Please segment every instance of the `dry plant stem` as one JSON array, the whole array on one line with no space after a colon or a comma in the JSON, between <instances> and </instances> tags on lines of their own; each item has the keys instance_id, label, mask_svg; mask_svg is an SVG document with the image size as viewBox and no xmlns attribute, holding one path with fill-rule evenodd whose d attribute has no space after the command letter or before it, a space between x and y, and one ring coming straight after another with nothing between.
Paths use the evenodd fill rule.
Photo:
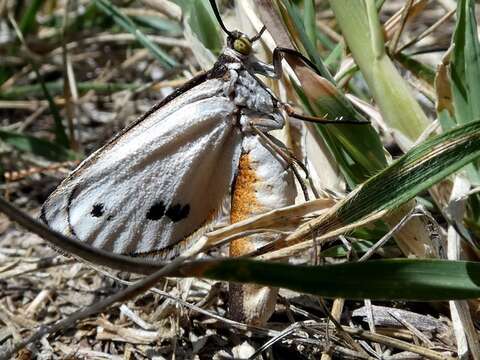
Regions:
<instances>
[{"instance_id":1,"label":"dry plant stem","mask_svg":"<svg viewBox=\"0 0 480 360\"><path fill-rule=\"evenodd\" d=\"M343 226L338 222L336 218L330 218L329 215L336 212L336 205L326 213L302 225L284 240L273 242L255 252L250 256L255 256L263 260L279 259L309 249L315 244L322 244L333 238L357 227L365 225L381 218L386 215L387 211L383 210L372 214L366 218L360 220L356 222ZM325 232L314 240L305 240L311 237L312 231L317 231L324 223L325 219L328 219L328 224L321 230Z\"/></svg>"},{"instance_id":2,"label":"dry plant stem","mask_svg":"<svg viewBox=\"0 0 480 360\"><path fill-rule=\"evenodd\" d=\"M317 25L319 30L324 34L331 38L334 42L340 43L343 42L343 37L331 27L323 21L317 21Z\"/></svg>"},{"instance_id":3,"label":"dry plant stem","mask_svg":"<svg viewBox=\"0 0 480 360\"><path fill-rule=\"evenodd\" d=\"M410 323L392 311L388 311L389 315L396 319L396 320L402 324L419 339L427 346L430 348L434 348L434 344L429 340L427 336L422 333L421 331L416 328Z\"/></svg>"},{"instance_id":4,"label":"dry plant stem","mask_svg":"<svg viewBox=\"0 0 480 360\"><path fill-rule=\"evenodd\" d=\"M402 7L392 15L383 25L384 30L387 40L392 38L396 28L397 28L398 24L401 20L405 7ZM417 16L419 9L423 9L426 4L429 0L414 0L409 10L409 15L408 13L407 21L411 20L413 17Z\"/></svg>"},{"instance_id":5,"label":"dry plant stem","mask_svg":"<svg viewBox=\"0 0 480 360\"><path fill-rule=\"evenodd\" d=\"M48 109L48 105L44 105L39 107L36 111L25 119L25 121L22 121L18 127L17 131L21 133L22 133L31 125Z\"/></svg>"},{"instance_id":6,"label":"dry plant stem","mask_svg":"<svg viewBox=\"0 0 480 360\"><path fill-rule=\"evenodd\" d=\"M308 327L309 320L308 322L308 320L304 322L296 322L290 325L286 328L280 332L274 337L268 341L258 349L255 352L255 353L250 356L249 359L254 359L258 356L263 352L272 346L277 342L283 339L294 332L295 331L299 329Z\"/></svg>"},{"instance_id":7,"label":"dry plant stem","mask_svg":"<svg viewBox=\"0 0 480 360\"><path fill-rule=\"evenodd\" d=\"M323 310L328 317L330 322L332 323L337 331L339 336L340 336L356 351L362 354L367 355L368 355L364 349L356 342L354 340L352 336L343 330L343 328L340 324L333 316L326 305L323 299L324 298L319 298L319 303L321 306Z\"/></svg>"},{"instance_id":8,"label":"dry plant stem","mask_svg":"<svg viewBox=\"0 0 480 360\"><path fill-rule=\"evenodd\" d=\"M75 108L75 104L78 100L78 92L71 62L66 46L66 42L68 25L68 11L70 3L70 0L66 0L64 8L64 12L61 33L61 43L63 67L64 87L64 95L66 102L65 110L68 126L70 147L77 152L78 148L78 142L75 140L74 123L76 109Z\"/></svg>"},{"instance_id":9,"label":"dry plant stem","mask_svg":"<svg viewBox=\"0 0 480 360\"><path fill-rule=\"evenodd\" d=\"M384 335L376 334L360 329L356 329L344 326L343 325L343 330L348 333L355 337L358 337L367 340L380 343L397 349L413 352L417 354L421 355L428 359L449 360L454 360L454 357L447 356L441 353L416 345L411 344L404 341L398 340Z\"/></svg>"},{"instance_id":10,"label":"dry plant stem","mask_svg":"<svg viewBox=\"0 0 480 360\"><path fill-rule=\"evenodd\" d=\"M0 100L0 109L17 109L24 110L35 111L41 107L48 108L48 101L44 100L37 100L33 101L23 100ZM55 99L54 101L56 105L60 105L61 107L65 103L63 99Z\"/></svg>"},{"instance_id":11,"label":"dry plant stem","mask_svg":"<svg viewBox=\"0 0 480 360\"><path fill-rule=\"evenodd\" d=\"M37 341L45 336L61 330L67 329L73 326L78 321L92 315L99 313L115 303L125 301L131 299L140 294L148 290L161 280L165 275L178 269L187 258L188 257L179 257L163 267L163 268L141 280L138 281L126 289L98 302L94 305L81 311L75 313L68 318L59 322L52 326L46 327L42 327L33 335L28 339L16 344L11 350L0 355L0 360L7 360L18 351L29 344Z\"/></svg>"},{"instance_id":12,"label":"dry plant stem","mask_svg":"<svg viewBox=\"0 0 480 360\"><path fill-rule=\"evenodd\" d=\"M456 9L453 9L449 11L436 22L431 26L420 34L404 44L396 51L396 53L400 53L401 52L407 48L418 42L432 33L441 25L451 17L456 11Z\"/></svg>"},{"instance_id":13,"label":"dry plant stem","mask_svg":"<svg viewBox=\"0 0 480 360\"><path fill-rule=\"evenodd\" d=\"M364 299L364 303L366 308L367 319L369 328L372 333L375 334L376 332L376 327L375 325L373 312L371 300L369 299ZM375 342L373 343L375 350L376 354L381 358L383 354L382 355L382 350L381 345Z\"/></svg>"},{"instance_id":14,"label":"dry plant stem","mask_svg":"<svg viewBox=\"0 0 480 360\"><path fill-rule=\"evenodd\" d=\"M273 210L264 214L254 216L236 223L211 232L205 235L206 240L206 245L203 251L210 248L224 243L226 239L234 236L243 232L261 228L267 229L277 227L281 224L297 224L300 219L310 213L323 210L329 208L334 205L334 201L331 199L327 199L316 199L306 203Z\"/></svg>"},{"instance_id":15,"label":"dry plant stem","mask_svg":"<svg viewBox=\"0 0 480 360\"><path fill-rule=\"evenodd\" d=\"M415 214L416 208L412 208L410 212L405 215L395 226L391 228L389 232L386 234L369 249L358 261L360 262L368 260L377 250L381 247L398 231L414 216L422 215L420 214Z\"/></svg>"},{"instance_id":16,"label":"dry plant stem","mask_svg":"<svg viewBox=\"0 0 480 360\"><path fill-rule=\"evenodd\" d=\"M345 301L344 299L338 298L336 299L335 299L332 306L331 315L339 324L340 322L341 314L342 314ZM325 352L323 354L322 352L321 360L329 360L331 359L331 355L329 353ZM328 328L327 326L327 330L328 332Z\"/></svg>"},{"instance_id":17,"label":"dry plant stem","mask_svg":"<svg viewBox=\"0 0 480 360\"><path fill-rule=\"evenodd\" d=\"M470 355L473 359L480 359L480 346L477 332L473 323L468 302L458 301L449 301L451 315L453 326L454 334L457 340L457 345L459 356L466 356ZM470 182L460 175L455 177L447 211L450 218L453 223L461 223L466 210L466 196L469 192L471 186ZM459 260L462 258L461 247L461 237L453 225L448 225L448 237L447 256L449 260Z\"/></svg>"},{"instance_id":18,"label":"dry plant stem","mask_svg":"<svg viewBox=\"0 0 480 360\"><path fill-rule=\"evenodd\" d=\"M408 16L408 14L412 6L413 2L413 0L407 0L407 1L402 11L402 14L399 28L398 29L395 33L392 39L390 46L390 54L394 54L398 45L399 40L405 26Z\"/></svg>"},{"instance_id":19,"label":"dry plant stem","mask_svg":"<svg viewBox=\"0 0 480 360\"><path fill-rule=\"evenodd\" d=\"M5 280L30 273L36 272L40 270L43 270L54 267L57 267L69 264L72 264L76 261L72 259L64 259L56 257L56 258L43 259L37 263L27 267L27 268L16 269L8 270L8 268L3 268L0 274L0 280ZM16 265L15 263L12 265Z\"/></svg>"},{"instance_id":20,"label":"dry plant stem","mask_svg":"<svg viewBox=\"0 0 480 360\"><path fill-rule=\"evenodd\" d=\"M20 71L18 71L9 78L1 85L0 86L0 91L3 91L2 92L7 90L11 87L20 79L28 74L32 71L32 67L30 64L26 64Z\"/></svg>"},{"instance_id":21,"label":"dry plant stem","mask_svg":"<svg viewBox=\"0 0 480 360\"><path fill-rule=\"evenodd\" d=\"M142 0L142 3L146 4L160 13L166 16L176 20L180 21L182 16L182 12L180 6L171 1L165 0Z\"/></svg>"}]
</instances>

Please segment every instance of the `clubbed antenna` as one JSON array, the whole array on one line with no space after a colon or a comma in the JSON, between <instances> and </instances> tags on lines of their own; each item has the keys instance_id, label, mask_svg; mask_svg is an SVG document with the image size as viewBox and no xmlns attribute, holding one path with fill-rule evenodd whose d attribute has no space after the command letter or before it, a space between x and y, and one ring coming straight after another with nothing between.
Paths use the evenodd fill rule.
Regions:
<instances>
[{"instance_id":1,"label":"clubbed antenna","mask_svg":"<svg viewBox=\"0 0 480 360\"><path fill-rule=\"evenodd\" d=\"M217 6L215 0L209 0L210 3L218 22L223 30L229 37L233 37L233 36L232 32L228 30L222 20Z\"/></svg>"},{"instance_id":2,"label":"clubbed antenna","mask_svg":"<svg viewBox=\"0 0 480 360\"><path fill-rule=\"evenodd\" d=\"M266 26L264 25L258 34L254 36L251 38L250 39L250 40L252 43L258 40L262 35L265 31L266 30Z\"/></svg>"},{"instance_id":3,"label":"clubbed antenna","mask_svg":"<svg viewBox=\"0 0 480 360\"><path fill-rule=\"evenodd\" d=\"M218 22L223 30L229 37L234 38L239 37L234 35L239 32L233 32L229 30L228 30L223 22L215 0L209 0L211 6L213 10ZM266 28L267 27L263 26L259 33L251 38L249 39L252 43L258 40L262 35L266 29Z\"/></svg>"}]
</instances>

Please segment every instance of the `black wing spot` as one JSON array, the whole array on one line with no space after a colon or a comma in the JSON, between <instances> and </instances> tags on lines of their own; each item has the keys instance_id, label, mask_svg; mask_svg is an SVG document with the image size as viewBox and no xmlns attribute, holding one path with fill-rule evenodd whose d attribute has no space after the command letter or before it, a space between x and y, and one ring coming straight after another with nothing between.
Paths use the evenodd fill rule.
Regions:
<instances>
[{"instance_id":1,"label":"black wing spot","mask_svg":"<svg viewBox=\"0 0 480 360\"><path fill-rule=\"evenodd\" d=\"M165 206L162 201L158 201L151 206L146 215L147 220L158 220L162 218L165 214Z\"/></svg>"},{"instance_id":2,"label":"black wing spot","mask_svg":"<svg viewBox=\"0 0 480 360\"><path fill-rule=\"evenodd\" d=\"M171 205L167 210L165 214L174 222L177 222L187 217L189 213L190 209L190 205L188 204L184 205L183 207L179 204L174 204L176 205Z\"/></svg>"},{"instance_id":3,"label":"black wing spot","mask_svg":"<svg viewBox=\"0 0 480 360\"><path fill-rule=\"evenodd\" d=\"M100 203L96 203L98 204L94 204L91 211L91 215L94 217L98 217L96 218L103 216L104 212L104 204Z\"/></svg>"}]
</instances>

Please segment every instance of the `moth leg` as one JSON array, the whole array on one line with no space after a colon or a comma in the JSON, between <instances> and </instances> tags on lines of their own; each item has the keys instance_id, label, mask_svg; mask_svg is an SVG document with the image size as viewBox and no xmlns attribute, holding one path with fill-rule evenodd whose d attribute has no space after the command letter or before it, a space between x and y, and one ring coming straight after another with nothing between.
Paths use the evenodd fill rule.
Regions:
<instances>
[{"instance_id":1,"label":"moth leg","mask_svg":"<svg viewBox=\"0 0 480 360\"><path fill-rule=\"evenodd\" d=\"M318 192L313 182L313 181L312 177L311 177L308 169L304 163L300 160L295 157L291 152L286 149L287 155L288 156L290 157L294 164L295 164L301 168L305 175L305 177L309 184L313 194L316 199L320 197ZM271 136L270 134L266 133L264 133L264 135L270 138ZM299 179L299 182L304 180L303 179Z\"/></svg>"},{"instance_id":2,"label":"moth leg","mask_svg":"<svg viewBox=\"0 0 480 360\"><path fill-rule=\"evenodd\" d=\"M309 197L307 187L303 179L294 165L297 165L302 168L305 173L306 178L308 179L315 197L318 198L318 194L313 184L309 175L308 170L302 162L297 159L290 153L276 144L269 136L261 131L252 123L250 125L252 129L261 139L265 141L268 146L273 150L287 163L289 168L291 168L294 175L299 183L303 193L306 201L309 201Z\"/></svg>"},{"instance_id":3,"label":"moth leg","mask_svg":"<svg viewBox=\"0 0 480 360\"><path fill-rule=\"evenodd\" d=\"M266 76L273 79L279 79L282 74L282 59L289 55L294 56L301 60L306 65L314 71L318 73L314 64L308 59L296 50L278 47L273 50L273 65L267 64L257 60L251 64L252 68L255 72ZM334 119L328 119L325 117L310 116L297 113L291 106L276 99L279 103L279 105L283 107L289 116L305 121L324 124L349 124L358 125L371 123L367 120L352 120L341 117Z\"/></svg>"},{"instance_id":4,"label":"moth leg","mask_svg":"<svg viewBox=\"0 0 480 360\"><path fill-rule=\"evenodd\" d=\"M273 51L272 57L273 57L272 65L268 64L258 61L254 64L252 64L255 72L259 73L273 79L279 79L282 74L282 59L289 55L294 56L300 59L300 60L314 71L318 73L314 64L307 58L299 52L293 49L286 48L280 47L276 47Z\"/></svg>"},{"instance_id":5,"label":"moth leg","mask_svg":"<svg viewBox=\"0 0 480 360\"><path fill-rule=\"evenodd\" d=\"M320 124L344 124L359 125L370 124L370 120L349 120L342 117L337 118L334 120L328 119L324 117L311 116L297 113L292 106L288 104L283 102L279 102L279 104L286 112L290 116L299 119L303 121L315 123Z\"/></svg>"}]
</instances>

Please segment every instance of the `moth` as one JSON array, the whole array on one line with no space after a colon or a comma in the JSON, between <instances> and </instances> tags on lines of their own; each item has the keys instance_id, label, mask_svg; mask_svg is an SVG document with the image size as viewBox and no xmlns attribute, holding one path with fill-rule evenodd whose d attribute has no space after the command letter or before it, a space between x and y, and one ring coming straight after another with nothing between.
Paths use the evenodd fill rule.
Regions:
<instances>
[{"instance_id":1,"label":"moth","mask_svg":"<svg viewBox=\"0 0 480 360\"><path fill-rule=\"evenodd\" d=\"M104 250L127 255L155 255L161 258L171 258L178 255L200 236L214 226L231 191L238 167L244 139L259 137L268 145L268 131L283 128L285 121L282 111L285 107L256 75L261 74L275 79L281 72L279 60L271 66L262 62L253 55L252 44L259 39L263 31L251 38L238 31L229 31L222 22L214 0L210 0L216 16L227 35L227 45L212 69L190 80L122 131L82 162L58 187L48 198L41 209L41 218L50 228ZM277 48L275 59L279 59Z\"/></svg>"}]
</instances>

